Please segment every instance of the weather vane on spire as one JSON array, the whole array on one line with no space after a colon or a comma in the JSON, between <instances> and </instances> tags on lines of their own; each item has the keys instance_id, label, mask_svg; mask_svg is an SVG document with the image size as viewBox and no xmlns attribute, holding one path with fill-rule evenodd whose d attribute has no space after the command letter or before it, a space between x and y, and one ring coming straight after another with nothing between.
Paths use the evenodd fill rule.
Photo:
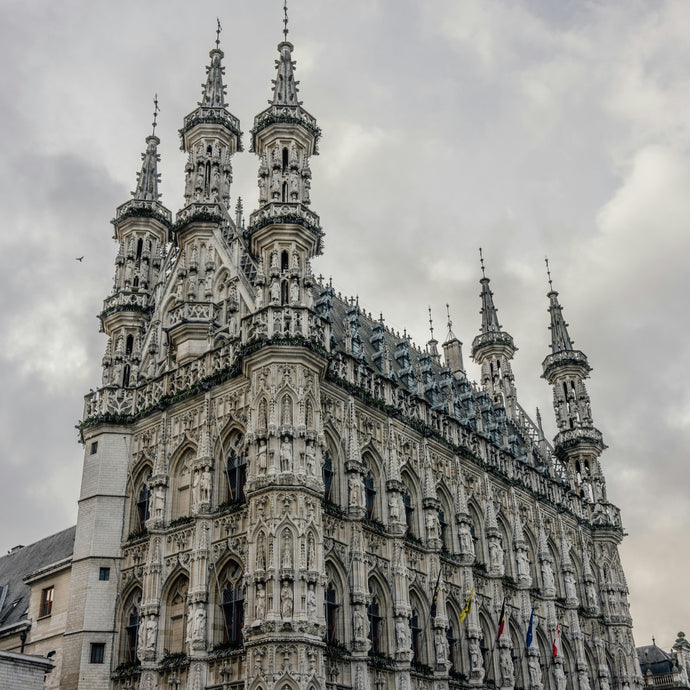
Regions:
<instances>
[{"instance_id":1,"label":"weather vane on spire","mask_svg":"<svg viewBox=\"0 0 690 690\"><path fill-rule=\"evenodd\" d=\"M284 21L283 19L284 27L283 31L284 35L284 40L287 41L288 29L288 17L287 0L284 0Z\"/></svg>"},{"instance_id":2,"label":"weather vane on spire","mask_svg":"<svg viewBox=\"0 0 690 690\"><path fill-rule=\"evenodd\" d=\"M157 115L160 110L158 106L157 93L154 96L154 111L152 127L152 135L155 136L155 131L157 124Z\"/></svg>"},{"instance_id":3,"label":"weather vane on spire","mask_svg":"<svg viewBox=\"0 0 690 690\"><path fill-rule=\"evenodd\" d=\"M545 261L548 279L550 290L553 291L552 279L551 277L548 257L545 257Z\"/></svg>"},{"instance_id":4,"label":"weather vane on spire","mask_svg":"<svg viewBox=\"0 0 690 690\"><path fill-rule=\"evenodd\" d=\"M219 41L220 34L222 30L221 24L219 19L217 16L217 26L216 35L217 33L216 42L216 46L218 50L219 48L220 39Z\"/></svg>"},{"instance_id":5,"label":"weather vane on spire","mask_svg":"<svg viewBox=\"0 0 690 690\"><path fill-rule=\"evenodd\" d=\"M482 248L480 247L479 249L480 261L482 276L485 277L485 270L483 257Z\"/></svg>"},{"instance_id":6,"label":"weather vane on spire","mask_svg":"<svg viewBox=\"0 0 690 690\"><path fill-rule=\"evenodd\" d=\"M453 330L452 329L452 323L450 315L449 305L450 304L446 303L447 319L447 323L449 331Z\"/></svg>"},{"instance_id":7,"label":"weather vane on spire","mask_svg":"<svg viewBox=\"0 0 690 690\"><path fill-rule=\"evenodd\" d=\"M430 326L431 340L435 339L434 338L433 328L432 313L431 307L432 306L428 305L429 321Z\"/></svg>"}]
</instances>

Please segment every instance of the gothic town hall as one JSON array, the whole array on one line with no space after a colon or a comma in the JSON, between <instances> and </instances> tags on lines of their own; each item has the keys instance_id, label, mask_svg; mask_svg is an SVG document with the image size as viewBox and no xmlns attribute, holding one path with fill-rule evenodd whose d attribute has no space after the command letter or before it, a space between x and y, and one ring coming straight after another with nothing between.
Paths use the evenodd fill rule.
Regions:
<instances>
[{"instance_id":1,"label":"gothic town hall","mask_svg":"<svg viewBox=\"0 0 690 690\"><path fill-rule=\"evenodd\" d=\"M549 290L550 346L545 322L543 376L552 389L558 433L551 443L519 404L511 362L517 346L499 323L488 276L481 277L481 327L470 348L482 376L477 384L466 378L460 342L449 327L444 343L431 339L423 351L312 273L311 260L322 252L323 229L310 197L311 157L317 155L321 128L298 98L293 47L286 37L279 45L271 104L256 116L247 139L258 166L258 207L245 219L241 203L231 198L232 160L243 148L239 121L228 109L220 42L211 50L201 102L183 120L180 135L186 157L184 203L174 217L158 195L159 138L148 136L134 196L115 210L115 279L99 318L107 339L100 388L86 397L81 433L84 463L60 680L63 688L290 690L452 690L487 687L528 690L630 690L641 685L618 546L624 535L618 509L608 501L599 458L606 447L595 424L585 383L591 368L584 353L573 348L556 290Z\"/></svg>"}]
</instances>

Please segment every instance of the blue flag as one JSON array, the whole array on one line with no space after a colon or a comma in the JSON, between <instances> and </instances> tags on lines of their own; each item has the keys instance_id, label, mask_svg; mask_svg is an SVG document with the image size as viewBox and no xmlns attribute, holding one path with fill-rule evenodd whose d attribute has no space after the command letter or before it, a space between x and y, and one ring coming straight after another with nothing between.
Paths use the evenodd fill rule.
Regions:
<instances>
[{"instance_id":1,"label":"blue flag","mask_svg":"<svg viewBox=\"0 0 690 690\"><path fill-rule=\"evenodd\" d=\"M526 636L526 643L525 641L526 648L530 648L533 638L533 633L534 611L534 607L533 605L531 612L528 629Z\"/></svg>"}]
</instances>

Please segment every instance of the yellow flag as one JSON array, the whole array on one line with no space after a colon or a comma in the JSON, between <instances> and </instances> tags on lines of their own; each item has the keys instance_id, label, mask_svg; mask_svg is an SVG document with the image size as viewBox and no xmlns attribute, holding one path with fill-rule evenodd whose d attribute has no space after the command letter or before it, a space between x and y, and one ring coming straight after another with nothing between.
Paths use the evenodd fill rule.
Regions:
<instances>
[{"instance_id":1,"label":"yellow flag","mask_svg":"<svg viewBox=\"0 0 690 690\"><path fill-rule=\"evenodd\" d=\"M473 597L474 591L474 586L463 609L460 614L460 622L461 624L470 612L472 604Z\"/></svg>"}]
</instances>

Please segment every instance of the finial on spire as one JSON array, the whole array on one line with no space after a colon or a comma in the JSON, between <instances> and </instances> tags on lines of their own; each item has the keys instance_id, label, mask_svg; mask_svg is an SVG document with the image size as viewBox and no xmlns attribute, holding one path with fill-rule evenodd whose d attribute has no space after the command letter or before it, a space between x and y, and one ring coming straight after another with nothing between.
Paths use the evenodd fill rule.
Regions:
<instances>
[{"instance_id":1,"label":"finial on spire","mask_svg":"<svg viewBox=\"0 0 690 690\"><path fill-rule=\"evenodd\" d=\"M432 306L428 305L429 320L430 328L431 340L435 339L434 338L433 328L432 313L431 307Z\"/></svg>"},{"instance_id":2,"label":"finial on spire","mask_svg":"<svg viewBox=\"0 0 690 690\"><path fill-rule=\"evenodd\" d=\"M480 260L480 264L483 278L484 277L486 277L485 274L484 260L483 257L482 249L480 246L479 250Z\"/></svg>"},{"instance_id":3,"label":"finial on spire","mask_svg":"<svg viewBox=\"0 0 690 690\"><path fill-rule=\"evenodd\" d=\"M553 291L552 279L551 277L549 263L548 257L545 257L546 271L547 271L548 281L550 289L550 291Z\"/></svg>"},{"instance_id":4,"label":"finial on spire","mask_svg":"<svg viewBox=\"0 0 690 690\"><path fill-rule=\"evenodd\" d=\"M450 304L446 303L447 319L447 323L449 332L453 331L452 330L452 323L450 315L449 305Z\"/></svg>"},{"instance_id":5,"label":"finial on spire","mask_svg":"<svg viewBox=\"0 0 690 690\"><path fill-rule=\"evenodd\" d=\"M217 16L217 24L216 35L217 33L216 42L216 46L218 50L219 48L220 39L219 39L222 28L219 18Z\"/></svg>"},{"instance_id":6,"label":"finial on spire","mask_svg":"<svg viewBox=\"0 0 690 690\"><path fill-rule=\"evenodd\" d=\"M160 110L158 105L157 94L157 92L154 97L154 110L152 128L152 136L155 136L155 131L157 124L157 115Z\"/></svg>"},{"instance_id":7,"label":"finial on spire","mask_svg":"<svg viewBox=\"0 0 690 690\"><path fill-rule=\"evenodd\" d=\"M283 31L284 37L284 41L287 41L288 29L288 15L287 0L284 0L284 20L283 18L284 27Z\"/></svg>"}]
</instances>

